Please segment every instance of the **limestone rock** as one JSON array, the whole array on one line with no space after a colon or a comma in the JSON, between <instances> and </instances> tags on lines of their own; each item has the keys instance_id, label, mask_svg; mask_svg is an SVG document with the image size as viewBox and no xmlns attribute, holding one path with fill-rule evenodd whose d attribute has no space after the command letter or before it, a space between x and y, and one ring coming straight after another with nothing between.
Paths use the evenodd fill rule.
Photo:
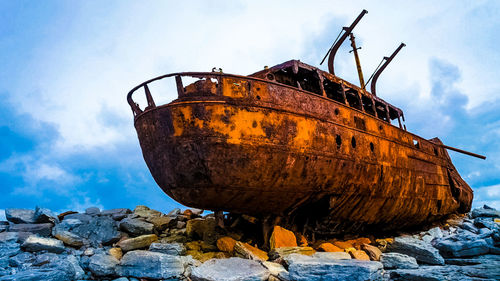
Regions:
<instances>
[{"instance_id":1,"label":"limestone rock","mask_svg":"<svg viewBox=\"0 0 500 281\"><path fill-rule=\"evenodd\" d=\"M408 236L402 236L400 237L396 237L393 242L388 249L391 251L406 254L414 257L418 261L429 264L438 265L444 265L444 258L440 255L438 250L431 245L415 238Z\"/></svg>"},{"instance_id":2,"label":"limestone rock","mask_svg":"<svg viewBox=\"0 0 500 281\"><path fill-rule=\"evenodd\" d=\"M116 269L119 276L132 276L138 278L167 279L172 278L180 278L186 272L187 268L192 261L187 257L176 256L155 252L138 250L134 251L130 251L123 256L120 266Z\"/></svg>"},{"instance_id":3,"label":"limestone rock","mask_svg":"<svg viewBox=\"0 0 500 281\"><path fill-rule=\"evenodd\" d=\"M370 258L367 253L361 250L352 250L354 251L349 251L349 253L353 259L369 261L370 259Z\"/></svg>"},{"instance_id":4,"label":"limestone rock","mask_svg":"<svg viewBox=\"0 0 500 281\"><path fill-rule=\"evenodd\" d=\"M291 254L286 258L290 279L299 281L306 280L310 281L321 280L351 280L355 281L374 280L382 280L383 268L381 262L371 261L363 261L350 259L346 260L337 260L325 259L320 257Z\"/></svg>"},{"instance_id":5,"label":"limestone rock","mask_svg":"<svg viewBox=\"0 0 500 281\"><path fill-rule=\"evenodd\" d=\"M143 235L138 237L126 239L119 242L117 245L125 252L137 249L149 247L152 243L158 240L158 237L154 234L149 234L147 235Z\"/></svg>"},{"instance_id":6,"label":"limestone rock","mask_svg":"<svg viewBox=\"0 0 500 281\"><path fill-rule=\"evenodd\" d=\"M149 234L153 233L153 229L154 225L151 223L138 219L128 218L126 218L121 221L119 225L122 230L132 234L137 235Z\"/></svg>"},{"instance_id":7,"label":"limestone rock","mask_svg":"<svg viewBox=\"0 0 500 281\"><path fill-rule=\"evenodd\" d=\"M105 253L99 253L90 257L89 266L89 270L96 276L102 277L115 275L116 266L120 263L119 262L114 256L103 254Z\"/></svg>"},{"instance_id":8,"label":"limestone rock","mask_svg":"<svg viewBox=\"0 0 500 281\"><path fill-rule=\"evenodd\" d=\"M123 254L122 250L121 249L121 248L116 247L114 248L109 249L109 254L118 260L120 260L122 258Z\"/></svg>"},{"instance_id":9,"label":"limestone rock","mask_svg":"<svg viewBox=\"0 0 500 281\"><path fill-rule=\"evenodd\" d=\"M379 248L376 247L368 244L363 244L361 247L361 249L367 253L371 260L375 261L379 261L380 260L380 256L382 253Z\"/></svg>"},{"instance_id":10,"label":"limestone rock","mask_svg":"<svg viewBox=\"0 0 500 281\"><path fill-rule=\"evenodd\" d=\"M162 213L156 210L154 210L142 205L137 205L133 212L133 214L145 218L158 217L163 215Z\"/></svg>"},{"instance_id":11,"label":"limestone rock","mask_svg":"<svg viewBox=\"0 0 500 281\"><path fill-rule=\"evenodd\" d=\"M101 214L100 208L96 207L90 207L85 210L85 214L93 216L96 216Z\"/></svg>"},{"instance_id":12,"label":"limestone rock","mask_svg":"<svg viewBox=\"0 0 500 281\"><path fill-rule=\"evenodd\" d=\"M65 249L62 241L56 239L50 238L46 238L38 237L33 235L28 237L22 245L22 248L27 251L31 252L46 251L54 253L61 253L65 251Z\"/></svg>"},{"instance_id":13,"label":"limestone rock","mask_svg":"<svg viewBox=\"0 0 500 281\"><path fill-rule=\"evenodd\" d=\"M224 237L222 237L217 240L217 247L220 251L232 253L234 251L234 247L237 241L232 238L227 236Z\"/></svg>"},{"instance_id":14,"label":"limestone rock","mask_svg":"<svg viewBox=\"0 0 500 281\"><path fill-rule=\"evenodd\" d=\"M265 261L269 259L267 253L257 248L252 246L247 243L243 243L239 241L235 243L234 250L235 256L236 256L248 259L255 260Z\"/></svg>"},{"instance_id":15,"label":"limestone rock","mask_svg":"<svg viewBox=\"0 0 500 281\"><path fill-rule=\"evenodd\" d=\"M186 248L183 244L179 243L152 243L149 247L149 251L162 253L172 255L178 255L178 256L187 254L186 253Z\"/></svg>"},{"instance_id":16,"label":"limestone rock","mask_svg":"<svg viewBox=\"0 0 500 281\"><path fill-rule=\"evenodd\" d=\"M453 239L442 239L434 245L440 252L444 257L451 257L449 258L458 257L465 257L476 256L488 253L489 251L489 246L485 239L473 240L467 240L457 241Z\"/></svg>"},{"instance_id":17,"label":"limestone rock","mask_svg":"<svg viewBox=\"0 0 500 281\"><path fill-rule=\"evenodd\" d=\"M292 254L308 255L312 255L317 252L313 248L309 247L280 247L282 248L277 248L272 250L269 252L270 258L274 260L275 259L284 258L289 255Z\"/></svg>"},{"instance_id":18,"label":"limestone rock","mask_svg":"<svg viewBox=\"0 0 500 281\"><path fill-rule=\"evenodd\" d=\"M232 257L228 259L212 259L193 269L191 275L191 279L194 281L250 281L267 280L270 274L268 270L258 262L256 261Z\"/></svg>"},{"instance_id":19,"label":"limestone rock","mask_svg":"<svg viewBox=\"0 0 500 281\"><path fill-rule=\"evenodd\" d=\"M129 209L125 208L119 208L115 209L105 210L101 212L101 215L107 216L111 216L111 218L117 221L119 221L127 217L127 215L132 213L133 212Z\"/></svg>"},{"instance_id":20,"label":"limestone rock","mask_svg":"<svg viewBox=\"0 0 500 281\"><path fill-rule=\"evenodd\" d=\"M419 267L415 258L404 254L392 252L388 253L384 253L381 255L380 260L383 265L385 269L393 269L397 268L402 269L414 269Z\"/></svg>"},{"instance_id":21,"label":"limestone rock","mask_svg":"<svg viewBox=\"0 0 500 281\"><path fill-rule=\"evenodd\" d=\"M18 235L17 233L7 232L3 232L5 233L0 233L0 258L6 258L17 255L21 252L20 246L18 242Z\"/></svg>"},{"instance_id":22,"label":"limestone rock","mask_svg":"<svg viewBox=\"0 0 500 281\"><path fill-rule=\"evenodd\" d=\"M152 217L148 219L149 222L153 224L154 228L160 232L161 232L168 228L168 227L172 227L176 225L176 221L170 217L166 216L161 216L159 217Z\"/></svg>"},{"instance_id":23,"label":"limestone rock","mask_svg":"<svg viewBox=\"0 0 500 281\"><path fill-rule=\"evenodd\" d=\"M27 224L21 223L23 224L14 224L9 227L9 231L12 232L28 232L42 236L47 237L51 235L53 225L50 223L31 224Z\"/></svg>"},{"instance_id":24,"label":"limestone rock","mask_svg":"<svg viewBox=\"0 0 500 281\"><path fill-rule=\"evenodd\" d=\"M288 271L284 268L284 266L278 263L267 261L263 262L262 263L262 264L269 272L271 276L277 277L277 280L289 280L289 275Z\"/></svg>"},{"instance_id":25,"label":"limestone rock","mask_svg":"<svg viewBox=\"0 0 500 281\"><path fill-rule=\"evenodd\" d=\"M473 210L471 214L472 219L473 218L482 217L500 217L500 211L497 211L497 210L486 205L485 204L482 208L478 208Z\"/></svg>"},{"instance_id":26,"label":"limestone rock","mask_svg":"<svg viewBox=\"0 0 500 281\"><path fill-rule=\"evenodd\" d=\"M34 219L36 223L52 223L54 224L59 222L59 220L57 216L51 210L44 208L36 207L34 214Z\"/></svg>"},{"instance_id":27,"label":"limestone rock","mask_svg":"<svg viewBox=\"0 0 500 281\"><path fill-rule=\"evenodd\" d=\"M326 242L319 245L318 250L320 250L324 252L343 252L343 249L340 248L330 243Z\"/></svg>"},{"instance_id":28,"label":"limestone rock","mask_svg":"<svg viewBox=\"0 0 500 281\"><path fill-rule=\"evenodd\" d=\"M297 243L296 238L294 233L286 229L279 226L274 226L273 231L270 238L270 248L273 249L283 247L296 247Z\"/></svg>"},{"instance_id":29,"label":"limestone rock","mask_svg":"<svg viewBox=\"0 0 500 281\"><path fill-rule=\"evenodd\" d=\"M191 251L187 251L187 255L191 256L195 259L203 263L211 259L223 259L231 257L228 253L222 252L210 252L202 253L204 252L195 251L189 250Z\"/></svg>"},{"instance_id":30,"label":"limestone rock","mask_svg":"<svg viewBox=\"0 0 500 281\"><path fill-rule=\"evenodd\" d=\"M352 259L351 255L349 253L345 252L317 252L313 254L312 257L318 258L322 260L339 260Z\"/></svg>"},{"instance_id":31,"label":"limestone rock","mask_svg":"<svg viewBox=\"0 0 500 281\"><path fill-rule=\"evenodd\" d=\"M193 239L201 239L205 241L210 244L215 244L217 240L216 223L215 218L210 217L208 218L199 218L188 220L186 226L186 235Z\"/></svg>"},{"instance_id":32,"label":"limestone rock","mask_svg":"<svg viewBox=\"0 0 500 281\"><path fill-rule=\"evenodd\" d=\"M37 281L41 280L48 281L70 281L75 280L76 275L75 268L72 263L70 259L59 259L52 262L42 265L39 267L33 267L26 270L20 271L12 275L4 276L0 277L0 281Z\"/></svg>"},{"instance_id":33,"label":"limestone rock","mask_svg":"<svg viewBox=\"0 0 500 281\"><path fill-rule=\"evenodd\" d=\"M35 218L35 212L32 210L26 209L22 209L9 208L5 209L5 215L8 221L12 222L13 223L18 223L31 224L36 223Z\"/></svg>"},{"instance_id":34,"label":"limestone rock","mask_svg":"<svg viewBox=\"0 0 500 281\"><path fill-rule=\"evenodd\" d=\"M93 217L82 214L73 214L65 216L65 219L54 227L54 233L58 233L62 231L67 231L87 240L88 240L91 245L96 246L100 244L107 245L115 242L119 240L121 236L116 222L111 218L107 216L99 216Z\"/></svg>"},{"instance_id":35,"label":"limestone rock","mask_svg":"<svg viewBox=\"0 0 500 281\"><path fill-rule=\"evenodd\" d=\"M68 231L60 231L55 233L54 237L60 240L66 245L74 247L80 247L84 245L86 241L82 238L79 236Z\"/></svg>"}]
</instances>

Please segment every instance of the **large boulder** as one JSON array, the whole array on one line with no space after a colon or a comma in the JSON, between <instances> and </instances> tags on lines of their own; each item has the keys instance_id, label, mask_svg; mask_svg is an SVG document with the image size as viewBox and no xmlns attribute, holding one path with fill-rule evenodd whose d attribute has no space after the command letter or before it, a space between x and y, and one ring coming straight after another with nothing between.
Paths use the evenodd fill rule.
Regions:
<instances>
[{"instance_id":1,"label":"large boulder","mask_svg":"<svg viewBox=\"0 0 500 281\"><path fill-rule=\"evenodd\" d=\"M59 222L58 216L54 214L51 210L44 208L36 207L34 215L34 220L35 218L36 223L52 223L54 224Z\"/></svg>"},{"instance_id":2,"label":"large boulder","mask_svg":"<svg viewBox=\"0 0 500 281\"><path fill-rule=\"evenodd\" d=\"M430 244L423 241L410 236L401 236L395 238L393 243L388 246L388 249L391 251L405 254L414 257L417 261L428 264L435 265L444 265L444 259L439 253L438 249L435 248Z\"/></svg>"},{"instance_id":3,"label":"large boulder","mask_svg":"<svg viewBox=\"0 0 500 281\"><path fill-rule=\"evenodd\" d=\"M140 278L164 279L175 278L179 278L183 277L185 273L189 272L188 267L195 262L188 257L177 256L154 252L137 250L135 251L131 251L127 253L122 257L120 265L117 269L117 274L120 276L126 276Z\"/></svg>"},{"instance_id":4,"label":"large boulder","mask_svg":"<svg viewBox=\"0 0 500 281\"><path fill-rule=\"evenodd\" d=\"M299 281L306 280L314 281L315 280L348 280L353 281L376 280L382 280L383 268L382 264L380 262L372 261L364 261L351 259L339 260L327 259L320 256L309 256L294 254L292 254L285 258L288 265L288 270L290 279Z\"/></svg>"},{"instance_id":5,"label":"large boulder","mask_svg":"<svg viewBox=\"0 0 500 281\"><path fill-rule=\"evenodd\" d=\"M36 222L35 217L35 212L34 210L24 209L7 208L6 210L5 208L5 213L7 220L14 223L18 223L31 224Z\"/></svg>"},{"instance_id":6,"label":"large boulder","mask_svg":"<svg viewBox=\"0 0 500 281\"><path fill-rule=\"evenodd\" d=\"M286 229L279 226L274 226L273 231L270 238L270 248L273 249L283 247L294 247L298 246L297 243L296 238L294 233Z\"/></svg>"},{"instance_id":7,"label":"large boulder","mask_svg":"<svg viewBox=\"0 0 500 281\"><path fill-rule=\"evenodd\" d=\"M97 216L93 217L85 214L72 214L66 216L63 221L54 227L54 233L58 233L64 231L70 232L89 241L90 244L94 246L99 246L99 244L108 245L120 240L121 234L118 230L117 222L107 216Z\"/></svg>"},{"instance_id":8,"label":"large boulder","mask_svg":"<svg viewBox=\"0 0 500 281\"><path fill-rule=\"evenodd\" d=\"M143 235L138 237L126 239L121 241L117 244L124 252L148 247L154 242L158 240L158 237L154 234L150 234L146 235Z\"/></svg>"},{"instance_id":9,"label":"large boulder","mask_svg":"<svg viewBox=\"0 0 500 281\"><path fill-rule=\"evenodd\" d=\"M191 279L194 281L249 281L268 280L270 274L269 270L256 261L234 257L227 259L212 259L193 269L191 275Z\"/></svg>"},{"instance_id":10,"label":"large boulder","mask_svg":"<svg viewBox=\"0 0 500 281\"><path fill-rule=\"evenodd\" d=\"M9 232L28 232L42 236L47 237L51 235L52 231L53 224L51 223L28 224L21 223L23 224L14 224L9 227Z\"/></svg>"},{"instance_id":11,"label":"large boulder","mask_svg":"<svg viewBox=\"0 0 500 281\"><path fill-rule=\"evenodd\" d=\"M391 252L389 253L383 253L380 258L380 261L383 265L385 269L414 269L419 267L415 258L404 254Z\"/></svg>"},{"instance_id":12,"label":"large boulder","mask_svg":"<svg viewBox=\"0 0 500 281\"><path fill-rule=\"evenodd\" d=\"M126 218L121 221L119 225L122 230L132 234L137 235L149 234L153 233L153 229L154 225L151 223L144 221L140 219L128 218Z\"/></svg>"},{"instance_id":13,"label":"large boulder","mask_svg":"<svg viewBox=\"0 0 500 281\"><path fill-rule=\"evenodd\" d=\"M433 245L440 251L442 256L446 258L461 257L465 257L476 256L488 253L490 248L488 244L485 239L473 240L458 240L450 238L448 239L442 239Z\"/></svg>"},{"instance_id":14,"label":"large boulder","mask_svg":"<svg viewBox=\"0 0 500 281\"><path fill-rule=\"evenodd\" d=\"M482 208L478 208L473 210L471 214L472 219L473 218L482 217L500 217L500 211L497 210L486 205L485 204Z\"/></svg>"},{"instance_id":15,"label":"large boulder","mask_svg":"<svg viewBox=\"0 0 500 281\"><path fill-rule=\"evenodd\" d=\"M90 257L88 266L90 271L96 276L102 277L115 275L116 267L120 262L113 256L102 253L98 253Z\"/></svg>"},{"instance_id":16,"label":"large boulder","mask_svg":"<svg viewBox=\"0 0 500 281\"><path fill-rule=\"evenodd\" d=\"M53 253L61 253L65 251L65 248L62 241L56 239L50 238L45 238L32 235L27 238L22 245L22 247L25 251L34 252L43 251L47 251Z\"/></svg>"}]
</instances>

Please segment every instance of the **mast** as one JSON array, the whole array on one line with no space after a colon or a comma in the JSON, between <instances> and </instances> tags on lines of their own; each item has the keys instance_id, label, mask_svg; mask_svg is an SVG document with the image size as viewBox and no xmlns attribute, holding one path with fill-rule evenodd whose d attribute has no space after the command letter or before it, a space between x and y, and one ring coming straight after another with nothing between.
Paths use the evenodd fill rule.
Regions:
<instances>
[{"instance_id":1,"label":"mast","mask_svg":"<svg viewBox=\"0 0 500 281\"><path fill-rule=\"evenodd\" d=\"M356 64L358 75L360 81L360 85L363 90L365 89L365 85L363 75L361 66L357 50L362 48L360 47L358 48L356 47L355 38L352 32L350 35L351 46L353 49L349 52L353 52Z\"/></svg>"}]
</instances>

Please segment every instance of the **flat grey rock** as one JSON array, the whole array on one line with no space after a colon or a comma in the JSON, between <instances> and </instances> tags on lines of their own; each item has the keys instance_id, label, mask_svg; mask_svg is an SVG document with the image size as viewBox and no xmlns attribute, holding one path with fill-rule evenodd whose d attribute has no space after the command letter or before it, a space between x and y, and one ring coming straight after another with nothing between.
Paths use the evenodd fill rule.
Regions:
<instances>
[{"instance_id":1,"label":"flat grey rock","mask_svg":"<svg viewBox=\"0 0 500 281\"><path fill-rule=\"evenodd\" d=\"M20 253L21 252L20 245L18 242L19 237L17 233L11 232L2 232L4 233L0 233L0 258L5 257L9 257L14 256Z\"/></svg>"},{"instance_id":2,"label":"flat grey rock","mask_svg":"<svg viewBox=\"0 0 500 281\"><path fill-rule=\"evenodd\" d=\"M90 207L85 210L85 214L89 215L94 216L100 215L101 213L100 209L97 207Z\"/></svg>"},{"instance_id":3,"label":"flat grey rock","mask_svg":"<svg viewBox=\"0 0 500 281\"><path fill-rule=\"evenodd\" d=\"M154 224L144 221L140 219L128 218L126 218L121 221L119 225L121 230L125 231L132 234L138 235L149 234L153 233Z\"/></svg>"},{"instance_id":4,"label":"flat grey rock","mask_svg":"<svg viewBox=\"0 0 500 281\"><path fill-rule=\"evenodd\" d=\"M91 245L96 246L100 244L107 245L115 242L119 240L121 236L120 232L119 232L117 223L111 218L107 216L97 216L93 217L88 215L76 214L65 216L65 219L54 227L54 233L58 233L64 231L70 232L89 241Z\"/></svg>"},{"instance_id":5,"label":"flat grey rock","mask_svg":"<svg viewBox=\"0 0 500 281\"><path fill-rule=\"evenodd\" d=\"M38 223L52 223L54 224L59 222L58 216L54 214L51 210L44 208L36 207L34 215L35 222Z\"/></svg>"},{"instance_id":6,"label":"flat grey rock","mask_svg":"<svg viewBox=\"0 0 500 281\"><path fill-rule=\"evenodd\" d=\"M51 223L44 223L30 224L26 224L22 223L24 224L14 224L10 226L8 231L11 232L28 232L42 236L47 237L51 235L53 224Z\"/></svg>"},{"instance_id":7,"label":"flat grey rock","mask_svg":"<svg viewBox=\"0 0 500 281\"><path fill-rule=\"evenodd\" d=\"M391 252L393 253L383 253L381 256L380 261L383 265L385 270L386 269L415 269L419 267L415 258L404 254Z\"/></svg>"},{"instance_id":8,"label":"flat grey rock","mask_svg":"<svg viewBox=\"0 0 500 281\"><path fill-rule=\"evenodd\" d=\"M479 208L472 210L471 215L472 218L483 217L500 217L500 211L497 210L493 208L489 207L485 205L481 208Z\"/></svg>"},{"instance_id":9,"label":"flat grey rock","mask_svg":"<svg viewBox=\"0 0 500 281\"><path fill-rule=\"evenodd\" d=\"M116 267L120 262L113 256L102 253L98 253L90 257L88 267L91 272L96 276L102 277L115 275Z\"/></svg>"},{"instance_id":10,"label":"flat grey rock","mask_svg":"<svg viewBox=\"0 0 500 281\"><path fill-rule=\"evenodd\" d=\"M31 223L35 223L35 211L27 209L22 209L9 208L5 209L5 214L8 221L15 223L26 223L30 224Z\"/></svg>"},{"instance_id":11,"label":"flat grey rock","mask_svg":"<svg viewBox=\"0 0 500 281\"><path fill-rule=\"evenodd\" d=\"M0 281L38 281L42 280L47 281L70 281L75 280L75 272L73 266L67 261L61 259L49 264L45 264L39 267L35 267L22 271L18 272L14 274L0 277Z\"/></svg>"},{"instance_id":12,"label":"flat grey rock","mask_svg":"<svg viewBox=\"0 0 500 281\"><path fill-rule=\"evenodd\" d=\"M186 271L189 264L187 257L176 256L155 252L140 250L128 252L123 256L117 269L118 276L124 276L140 278L164 279L175 278L181 278Z\"/></svg>"},{"instance_id":13,"label":"flat grey rock","mask_svg":"<svg viewBox=\"0 0 500 281\"><path fill-rule=\"evenodd\" d=\"M457 241L451 238L449 239L442 239L434 245L439 250L443 257L465 257L476 256L488 253L490 248L488 244L485 239L473 240L461 240Z\"/></svg>"},{"instance_id":14,"label":"flat grey rock","mask_svg":"<svg viewBox=\"0 0 500 281\"><path fill-rule=\"evenodd\" d=\"M295 254L290 254L285 259L288 265L289 279L298 281L315 280L334 280L338 281L343 280L355 281L374 280L382 280L383 276L383 267L382 263L374 261L364 261L351 259L349 260L335 260Z\"/></svg>"},{"instance_id":15,"label":"flat grey rock","mask_svg":"<svg viewBox=\"0 0 500 281\"><path fill-rule=\"evenodd\" d=\"M22 245L22 248L27 251L31 252L46 251L54 253L61 253L65 251L65 248L62 241L56 239L50 238L45 238L32 235L27 238Z\"/></svg>"},{"instance_id":16,"label":"flat grey rock","mask_svg":"<svg viewBox=\"0 0 500 281\"><path fill-rule=\"evenodd\" d=\"M401 236L395 238L393 243L388 246L388 251L396 252L408 255L414 257L417 261L428 264L435 265L444 265L444 260L437 249L430 244L423 241L410 236Z\"/></svg>"},{"instance_id":17,"label":"flat grey rock","mask_svg":"<svg viewBox=\"0 0 500 281\"><path fill-rule=\"evenodd\" d=\"M162 253L172 255L184 255L186 254L186 250L185 246L181 243L152 243L149 247L149 251Z\"/></svg>"},{"instance_id":18,"label":"flat grey rock","mask_svg":"<svg viewBox=\"0 0 500 281\"><path fill-rule=\"evenodd\" d=\"M263 266L257 261L233 257L228 259L212 259L207 261L200 266L193 269L190 278L194 281L254 281L267 280L270 274L269 270Z\"/></svg>"}]
</instances>

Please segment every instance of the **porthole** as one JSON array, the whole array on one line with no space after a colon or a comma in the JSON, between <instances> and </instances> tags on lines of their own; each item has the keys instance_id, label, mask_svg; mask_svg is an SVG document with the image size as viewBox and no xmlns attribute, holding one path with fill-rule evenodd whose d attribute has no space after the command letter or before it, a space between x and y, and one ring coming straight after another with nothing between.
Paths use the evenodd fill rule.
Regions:
<instances>
[{"instance_id":1,"label":"porthole","mask_svg":"<svg viewBox=\"0 0 500 281\"><path fill-rule=\"evenodd\" d=\"M339 115L340 112L338 108L337 107L334 111L335 115Z\"/></svg>"},{"instance_id":2,"label":"porthole","mask_svg":"<svg viewBox=\"0 0 500 281\"><path fill-rule=\"evenodd\" d=\"M257 100L261 100L261 98L258 94L256 97Z\"/></svg>"},{"instance_id":3,"label":"porthole","mask_svg":"<svg viewBox=\"0 0 500 281\"><path fill-rule=\"evenodd\" d=\"M371 152L374 152L374 145L371 141L370 143L370 148Z\"/></svg>"},{"instance_id":4,"label":"porthole","mask_svg":"<svg viewBox=\"0 0 500 281\"><path fill-rule=\"evenodd\" d=\"M340 135L336 135L336 139L337 149L340 149L341 148L342 140Z\"/></svg>"},{"instance_id":5,"label":"porthole","mask_svg":"<svg viewBox=\"0 0 500 281\"><path fill-rule=\"evenodd\" d=\"M274 80L274 75L270 73L268 74L267 75L267 79L270 80Z\"/></svg>"},{"instance_id":6,"label":"porthole","mask_svg":"<svg viewBox=\"0 0 500 281\"><path fill-rule=\"evenodd\" d=\"M351 144L353 148L356 148L356 140L354 136L353 136L351 140Z\"/></svg>"}]
</instances>

